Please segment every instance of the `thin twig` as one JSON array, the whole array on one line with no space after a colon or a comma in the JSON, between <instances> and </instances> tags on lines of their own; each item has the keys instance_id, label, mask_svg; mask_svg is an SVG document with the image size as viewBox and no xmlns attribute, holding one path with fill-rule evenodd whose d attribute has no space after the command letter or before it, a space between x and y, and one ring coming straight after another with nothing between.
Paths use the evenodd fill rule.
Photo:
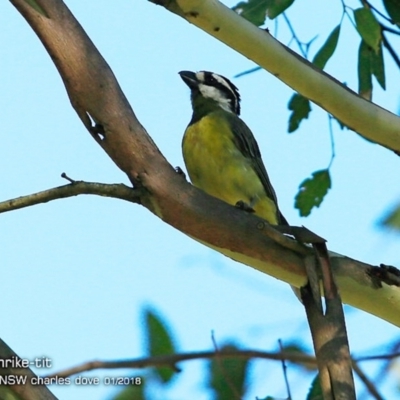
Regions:
<instances>
[{"instance_id":1,"label":"thin twig","mask_svg":"<svg viewBox=\"0 0 400 400\"><path fill-rule=\"evenodd\" d=\"M400 357L400 352L394 352L396 353L389 354L385 354L372 356L368 356L355 358L355 361L359 362L362 361L366 361L385 360L391 360L394 358Z\"/></svg>"},{"instance_id":2,"label":"thin twig","mask_svg":"<svg viewBox=\"0 0 400 400\"><path fill-rule=\"evenodd\" d=\"M285 12L282 13L284 19L287 24L290 31L292 35L292 37L296 42L304 58L307 58L307 54L303 47L304 43L300 41L296 34L292 25Z\"/></svg>"},{"instance_id":3,"label":"thin twig","mask_svg":"<svg viewBox=\"0 0 400 400\"><path fill-rule=\"evenodd\" d=\"M367 4L369 8L373 10L380 16L384 19L392 24L394 24L393 20L385 15L380 11L373 5L368 1L367 0L363 0L362 2L363 4Z\"/></svg>"},{"instance_id":4,"label":"thin twig","mask_svg":"<svg viewBox=\"0 0 400 400\"><path fill-rule=\"evenodd\" d=\"M76 180L74 180L68 176L64 171L61 175L61 177L67 180L71 183L72 183L72 184L76 182Z\"/></svg>"},{"instance_id":5,"label":"thin twig","mask_svg":"<svg viewBox=\"0 0 400 400\"><path fill-rule=\"evenodd\" d=\"M386 37L382 31L382 40L383 44L385 47L389 52L399 69L400 67L400 59L399 57L391 45L388 41Z\"/></svg>"},{"instance_id":6,"label":"thin twig","mask_svg":"<svg viewBox=\"0 0 400 400\"><path fill-rule=\"evenodd\" d=\"M0 213L2 213L47 202L58 199L66 198L83 194L97 195L107 197L116 198L134 203L140 203L141 189L133 189L123 184L109 184L89 182L79 181L75 181L68 179L73 183L24 196L0 202Z\"/></svg>"},{"instance_id":7,"label":"thin twig","mask_svg":"<svg viewBox=\"0 0 400 400\"><path fill-rule=\"evenodd\" d=\"M328 167L329 170L331 166L335 157L335 143L334 139L333 128L332 124L333 116L329 114L328 113L329 129L330 136L331 150L331 158Z\"/></svg>"},{"instance_id":8,"label":"thin twig","mask_svg":"<svg viewBox=\"0 0 400 400\"><path fill-rule=\"evenodd\" d=\"M376 385L379 385L383 380L383 379L387 377L389 369L392 366L393 358L385 358L386 361L382 366L376 375L374 381ZM400 345L400 341L398 339L391 347L392 351L390 352L394 354L399 354Z\"/></svg>"},{"instance_id":9,"label":"thin twig","mask_svg":"<svg viewBox=\"0 0 400 400\"><path fill-rule=\"evenodd\" d=\"M80 373L97 369L112 369L133 368L138 369L150 367L172 366L180 362L188 361L196 359L212 359L220 357L227 358L239 358L248 359L255 358L273 360L279 361L283 359L296 363L317 365L315 357L289 352L266 352L254 350L238 350L232 351L222 350L220 351L205 351L167 355L151 357L123 360L106 361L96 360L84 363L74 367L49 375L48 377L68 377Z\"/></svg>"},{"instance_id":10,"label":"thin twig","mask_svg":"<svg viewBox=\"0 0 400 400\"><path fill-rule=\"evenodd\" d=\"M285 361L285 359L282 359L281 361L284 379L287 392L288 400L292 400L291 391L290 392L290 387L287 375L287 367ZM283 352L283 348L281 339L278 340L280 351Z\"/></svg>"},{"instance_id":11,"label":"thin twig","mask_svg":"<svg viewBox=\"0 0 400 400\"><path fill-rule=\"evenodd\" d=\"M400 35L400 31L386 26L382 24L380 24L381 28L384 31L388 31L386 32L392 33L396 35Z\"/></svg>"},{"instance_id":12,"label":"thin twig","mask_svg":"<svg viewBox=\"0 0 400 400\"><path fill-rule=\"evenodd\" d=\"M341 20L342 23L343 19L343 15L345 14L347 16L354 28L356 28L356 25L350 14L347 9L350 8L352 10L353 10L352 8L345 4L344 0L341 0L343 11L342 17Z\"/></svg>"},{"instance_id":13,"label":"thin twig","mask_svg":"<svg viewBox=\"0 0 400 400\"><path fill-rule=\"evenodd\" d=\"M364 384L366 387L368 391L374 399L379 400L384 400L384 399L379 393L376 387L373 382L369 379L361 369L357 363L353 360L352 363L352 367L355 372Z\"/></svg>"}]
</instances>

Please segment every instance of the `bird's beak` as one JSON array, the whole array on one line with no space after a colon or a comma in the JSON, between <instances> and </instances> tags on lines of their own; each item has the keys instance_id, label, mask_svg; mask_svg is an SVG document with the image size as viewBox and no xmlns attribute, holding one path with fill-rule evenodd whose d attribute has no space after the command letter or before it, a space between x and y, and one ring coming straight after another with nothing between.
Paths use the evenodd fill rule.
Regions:
<instances>
[{"instance_id":1,"label":"bird's beak","mask_svg":"<svg viewBox=\"0 0 400 400\"><path fill-rule=\"evenodd\" d=\"M179 74L184 82L188 85L190 89L193 89L197 87L198 85L198 80L195 73L190 71L180 71Z\"/></svg>"}]
</instances>

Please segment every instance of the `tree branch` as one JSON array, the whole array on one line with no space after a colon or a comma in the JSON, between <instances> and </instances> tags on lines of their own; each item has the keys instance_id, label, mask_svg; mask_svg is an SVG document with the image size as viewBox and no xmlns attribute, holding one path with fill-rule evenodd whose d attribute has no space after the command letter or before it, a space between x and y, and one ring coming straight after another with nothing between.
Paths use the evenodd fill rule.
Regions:
<instances>
[{"instance_id":1,"label":"tree branch","mask_svg":"<svg viewBox=\"0 0 400 400\"><path fill-rule=\"evenodd\" d=\"M380 394L376 386L367 376L355 361L352 362L352 367L354 371L365 385L368 391L372 397L373 398L377 400L384 400L384 399Z\"/></svg>"},{"instance_id":2,"label":"tree branch","mask_svg":"<svg viewBox=\"0 0 400 400\"><path fill-rule=\"evenodd\" d=\"M57 400L57 399L46 386L35 384L35 379L39 377L32 372L31 368L21 368L15 367L18 365L18 361L21 360L18 356L4 341L0 339L0 360L4 361L9 360L11 366L4 368L0 368L0 376L5 377L10 376L17 376L26 377L24 384L15 384L7 386L8 390L18 397L18 399L23 400Z\"/></svg>"},{"instance_id":3,"label":"tree branch","mask_svg":"<svg viewBox=\"0 0 400 400\"><path fill-rule=\"evenodd\" d=\"M311 332L318 365L320 383L324 400L345 399L356 399L349 347L342 304L333 275L325 243L315 243L314 246L316 258L308 257L306 265L308 280L307 285L301 288L301 298L305 308ZM323 308L321 297L321 279L325 303Z\"/></svg>"},{"instance_id":4,"label":"tree branch","mask_svg":"<svg viewBox=\"0 0 400 400\"><path fill-rule=\"evenodd\" d=\"M264 30L253 25L217 0L148 0L163 7L180 16L251 60L275 76L300 94L312 101L334 116L350 129L370 140L395 151L400 151L400 118L388 111L366 100L325 72L320 70L286 46L280 43Z\"/></svg>"},{"instance_id":5,"label":"tree branch","mask_svg":"<svg viewBox=\"0 0 400 400\"><path fill-rule=\"evenodd\" d=\"M393 60L396 64L399 69L400 67L400 59L397 53L393 48L386 37L384 33L382 31L382 42L385 47L388 51L391 56L392 56Z\"/></svg>"},{"instance_id":6,"label":"tree branch","mask_svg":"<svg viewBox=\"0 0 400 400\"><path fill-rule=\"evenodd\" d=\"M306 281L303 255L279 244L258 228L265 225L265 221L227 204L188 184L165 159L137 119L109 67L91 41L63 2L59 0L35 0L44 13L39 13L24 0L10 0L35 31L46 48L61 75L73 107L91 135L137 188L141 189L140 198L141 204L167 223L198 241L235 260L297 287L303 286ZM344 302L371 313L400 326L400 291L396 282L383 279L377 268L334 253L330 253L334 273ZM249 30L261 31L246 23ZM363 100L363 104L376 108ZM241 24L242 19L235 14ZM262 36L270 37L264 32ZM394 130L397 123L392 124Z\"/></svg>"},{"instance_id":7,"label":"tree branch","mask_svg":"<svg viewBox=\"0 0 400 400\"><path fill-rule=\"evenodd\" d=\"M95 360L83 363L73 367L49 375L45 378L65 378L85 372L101 369L124 369L128 368L137 369L141 369L151 367L170 367L176 370L176 364L187 361L204 359L227 358L260 359L283 361L287 361L301 365L309 369L317 367L317 361L315 357L303 354L298 354L291 352L279 351L281 352L267 352L255 350L240 350L230 351L225 350L221 351L204 351L140 358L134 359L106 361L102 360ZM356 361L352 361L352 366L369 391L376 399L380 399L378 392L374 385L363 372L358 365ZM382 359L393 358L394 355L387 355L377 356L373 359ZM369 360L369 358L358 358L358 361Z\"/></svg>"},{"instance_id":8,"label":"tree branch","mask_svg":"<svg viewBox=\"0 0 400 400\"><path fill-rule=\"evenodd\" d=\"M227 358L235 358L254 359L254 358L283 361L284 360L296 363L316 366L316 361L315 357L302 354L297 354L289 352L268 352L253 350L238 350L232 351L222 350L220 351L205 351L167 355L141 358L128 360L102 361L98 360L90 361L68 369L49 375L48 378L61 377L68 377L80 373L97 369L115 369L132 368L139 369L150 367L159 367L164 366L174 368L176 363L198 359L212 359L220 357Z\"/></svg>"},{"instance_id":9,"label":"tree branch","mask_svg":"<svg viewBox=\"0 0 400 400\"><path fill-rule=\"evenodd\" d=\"M29 195L20 197L6 201L0 202L0 213L11 211L26 207L48 202L53 200L75 196L82 194L90 194L121 199L124 200L135 203L140 203L140 193L143 192L139 189L133 189L123 184L107 184L79 181L74 181L73 183L50 189Z\"/></svg>"}]
</instances>

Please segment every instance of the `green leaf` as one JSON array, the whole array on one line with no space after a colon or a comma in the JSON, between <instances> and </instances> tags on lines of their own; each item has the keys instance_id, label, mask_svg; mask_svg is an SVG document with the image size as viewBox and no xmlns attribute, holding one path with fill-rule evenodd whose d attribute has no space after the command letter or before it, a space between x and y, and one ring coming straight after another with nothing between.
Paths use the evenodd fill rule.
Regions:
<instances>
[{"instance_id":1,"label":"green leaf","mask_svg":"<svg viewBox=\"0 0 400 400\"><path fill-rule=\"evenodd\" d=\"M358 91L361 96L371 101L372 93L372 83L371 58L370 54L372 51L370 47L362 40L361 40L358 57L358 75L359 87Z\"/></svg>"},{"instance_id":2,"label":"green leaf","mask_svg":"<svg viewBox=\"0 0 400 400\"><path fill-rule=\"evenodd\" d=\"M372 95L372 75L374 75L382 88L386 90L385 79L385 73L382 46L380 42L378 52L374 52L371 47L362 40L359 48L358 67L359 91L359 95L371 101Z\"/></svg>"},{"instance_id":3,"label":"green leaf","mask_svg":"<svg viewBox=\"0 0 400 400\"><path fill-rule=\"evenodd\" d=\"M381 42L379 45L379 49L377 53L371 51L370 53L371 61L371 72L376 78L378 82L383 89L386 89L385 82L385 76L384 61L383 56L382 45Z\"/></svg>"},{"instance_id":4,"label":"green leaf","mask_svg":"<svg viewBox=\"0 0 400 400\"><path fill-rule=\"evenodd\" d=\"M340 25L334 28L324 44L315 56L313 60L314 65L315 65L321 69L325 69L324 68L327 62L331 57L336 49L340 33Z\"/></svg>"},{"instance_id":5,"label":"green leaf","mask_svg":"<svg viewBox=\"0 0 400 400\"><path fill-rule=\"evenodd\" d=\"M289 110L293 111L290 116L289 120L289 124L288 131L289 133L293 132L298 129L300 124L303 119L307 119L309 114L311 110L310 101L296 92L289 101L288 108Z\"/></svg>"},{"instance_id":6,"label":"green leaf","mask_svg":"<svg viewBox=\"0 0 400 400\"><path fill-rule=\"evenodd\" d=\"M49 18L49 17L42 7L34 0L24 0L24 1L39 13L44 16L44 17Z\"/></svg>"},{"instance_id":7,"label":"green leaf","mask_svg":"<svg viewBox=\"0 0 400 400\"><path fill-rule=\"evenodd\" d=\"M248 360L238 357L231 357L227 358L222 356L214 358L211 362L210 371L211 375L209 379L209 386L215 393L213 399L218 400L231 400L234 398L243 398L246 390L244 383L248 370ZM230 351L239 349L235 344L227 344L222 347L219 352Z\"/></svg>"},{"instance_id":8,"label":"green leaf","mask_svg":"<svg viewBox=\"0 0 400 400\"><path fill-rule=\"evenodd\" d=\"M363 7L358 9L354 10L354 16L357 30L362 38L375 52L379 52L379 45L382 39L380 26L378 22L370 9L365 7Z\"/></svg>"},{"instance_id":9,"label":"green leaf","mask_svg":"<svg viewBox=\"0 0 400 400\"><path fill-rule=\"evenodd\" d=\"M161 318L161 317L151 310L147 309L145 312L145 331L148 356L170 355L176 353L174 342L165 323ZM171 379L175 373L170 367L160 367L156 369L158 375L161 379L165 383L171 380Z\"/></svg>"},{"instance_id":10,"label":"green leaf","mask_svg":"<svg viewBox=\"0 0 400 400\"><path fill-rule=\"evenodd\" d=\"M329 170L326 169L314 172L312 178L308 178L301 183L299 187L299 191L295 199L295 206L300 212L300 216L307 216L310 214L313 207L319 207L328 191L331 187L331 181L330 177Z\"/></svg>"},{"instance_id":11,"label":"green leaf","mask_svg":"<svg viewBox=\"0 0 400 400\"><path fill-rule=\"evenodd\" d=\"M306 400L323 400L323 396L322 389L320 383L319 374L317 374L312 383L308 394Z\"/></svg>"},{"instance_id":12,"label":"green leaf","mask_svg":"<svg viewBox=\"0 0 400 400\"><path fill-rule=\"evenodd\" d=\"M400 25L400 9L398 0L383 0L384 5L386 10L388 14L395 24Z\"/></svg>"},{"instance_id":13,"label":"green leaf","mask_svg":"<svg viewBox=\"0 0 400 400\"><path fill-rule=\"evenodd\" d=\"M380 222L379 225L397 232L400 233L400 204L396 206L390 211L387 214Z\"/></svg>"},{"instance_id":14,"label":"green leaf","mask_svg":"<svg viewBox=\"0 0 400 400\"><path fill-rule=\"evenodd\" d=\"M144 379L141 385L130 385L125 388L116 395L112 400L145 400L144 387L145 387L144 383Z\"/></svg>"},{"instance_id":15,"label":"green leaf","mask_svg":"<svg viewBox=\"0 0 400 400\"><path fill-rule=\"evenodd\" d=\"M236 5L232 9L244 18L251 22L257 26L263 25L265 21L269 0L248 0L248 2L241 2Z\"/></svg>"},{"instance_id":16,"label":"green leaf","mask_svg":"<svg viewBox=\"0 0 400 400\"><path fill-rule=\"evenodd\" d=\"M267 16L271 19L275 18L289 7L290 7L295 0L248 0L247 2L243 1L232 7L234 11L257 26L263 25Z\"/></svg>"},{"instance_id":17,"label":"green leaf","mask_svg":"<svg viewBox=\"0 0 400 400\"><path fill-rule=\"evenodd\" d=\"M282 13L293 4L294 0L269 0L269 5L267 11L267 15L270 19L274 19Z\"/></svg>"}]
</instances>

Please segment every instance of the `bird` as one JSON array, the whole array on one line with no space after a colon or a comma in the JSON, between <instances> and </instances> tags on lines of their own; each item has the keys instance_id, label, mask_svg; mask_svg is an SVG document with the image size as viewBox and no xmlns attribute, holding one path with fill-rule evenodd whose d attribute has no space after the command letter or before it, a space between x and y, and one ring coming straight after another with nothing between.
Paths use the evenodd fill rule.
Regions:
<instances>
[{"instance_id":1,"label":"bird","mask_svg":"<svg viewBox=\"0 0 400 400\"><path fill-rule=\"evenodd\" d=\"M215 73L207 71L192 72L188 71L180 71L179 75L191 91L192 117L185 131L182 142L182 149L184 161L188 174L193 185L210 195L238 207L251 212L267 221L270 225L289 225L278 208L277 196L268 176L267 171L262 160L258 144L251 130L240 117L240 96L238 88L228 79Z\"/></svg>"}]
</instances>

